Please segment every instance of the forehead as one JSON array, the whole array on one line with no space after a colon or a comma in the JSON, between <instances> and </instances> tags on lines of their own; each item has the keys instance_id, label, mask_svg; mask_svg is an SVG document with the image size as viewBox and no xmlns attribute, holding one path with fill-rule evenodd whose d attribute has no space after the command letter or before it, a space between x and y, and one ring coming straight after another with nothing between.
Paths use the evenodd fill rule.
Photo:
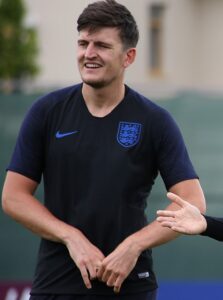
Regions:
<instances>
[{"instance_id":1,"label":"forehead","mask_svg":"<svg viewBox=\"0 0 223 300\"><path fill-rule=\"evenodd\" d=\"M98 42L98 41L102 42L111 43L121 43L121 39L120 36L119 31L117 28L111 27L107 27L109 28L101 28L93 30L87 29L81 30L79 33L79 40L82 39L89 41Z\"/></svg>"}]
</instances>

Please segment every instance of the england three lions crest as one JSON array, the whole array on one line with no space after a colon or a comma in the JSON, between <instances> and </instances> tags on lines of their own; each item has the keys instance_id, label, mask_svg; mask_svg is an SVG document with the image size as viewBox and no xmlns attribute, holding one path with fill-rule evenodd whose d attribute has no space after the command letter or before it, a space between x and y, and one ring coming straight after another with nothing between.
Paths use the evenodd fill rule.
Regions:
<instances>
[{"instance_id":1,"label":"england three lions crest","mask_svg":"<svg viewBox=\"0 0 223 300\"><path fill-rule=\"evenodd\" d=\"M131 147L135 145L139 142L141 131L141 129L142 125L138 123L126 122L120 122L119 125L117 136L118 143L124 147Z\"/></svg>"}]
</instances>

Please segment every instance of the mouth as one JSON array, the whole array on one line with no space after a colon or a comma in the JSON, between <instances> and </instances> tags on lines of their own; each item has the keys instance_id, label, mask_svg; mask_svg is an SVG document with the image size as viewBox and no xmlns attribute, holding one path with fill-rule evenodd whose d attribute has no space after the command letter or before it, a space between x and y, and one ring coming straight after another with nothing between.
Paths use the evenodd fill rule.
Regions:
<instances>
[{"instance_id":1,"label":"mouth","mask_svg":"<svg viewBox=\"0 0 223 300\"><path fill-rule=\"evenodd\" d=\"M102 65L97 63L85 63L84 66L85 68L90 69L97 69L102 67Z\"/></svg>"}]
</instances>

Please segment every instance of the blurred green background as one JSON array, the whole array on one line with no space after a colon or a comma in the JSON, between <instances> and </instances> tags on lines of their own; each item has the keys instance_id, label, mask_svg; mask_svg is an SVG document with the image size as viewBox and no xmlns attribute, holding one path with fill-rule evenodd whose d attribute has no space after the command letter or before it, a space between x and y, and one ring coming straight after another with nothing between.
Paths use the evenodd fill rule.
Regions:
<instances>
[{"instance_id":1,"label":"blurred green background","mask_svg":"<svg viewBox=\"0 0 223 300\"><path fill-rule=\"evenodd\" d=\"M217 96L185 92L172 99L154 101L164 107L171 113L177 122L183 134L190 155L206 195L208 215L223 216L223 140L222 136L223 124L222 116L223 108L223 96ZM172 280L195 280L214 281L222 280L222 244L206 237L194 236L183 236L174 241L154 249L154 266L159 281ZM8 217L0 209L0 281L28 281L32 279L35 264L39 241L37 237ZM0 96L0 141L0 182L1 188L5 175L5 169L9 161L24 114L31 105L40 95L14 94ZM168 202L162 180L158 178L148 202L147 214L149 220L153 220L157 209L164 208ZM42 200L42 187L37 192L37 196Z\"/></svg>"}]
</instances>

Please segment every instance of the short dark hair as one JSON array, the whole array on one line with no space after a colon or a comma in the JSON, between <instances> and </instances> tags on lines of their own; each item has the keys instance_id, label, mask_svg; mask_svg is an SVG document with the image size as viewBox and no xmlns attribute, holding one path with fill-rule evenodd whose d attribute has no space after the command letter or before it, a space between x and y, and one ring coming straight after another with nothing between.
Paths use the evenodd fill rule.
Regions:
<instances>
[{"instance_id":1,"label":"short dark hair","mask_svg":"<svg viewBox=\"0 0 223 300\"><path fill-rule=\"evenodd\" d=\"M83 11L79 17L77 21L78 26L77 27L78 33L82 30L87 29L94 31L101 28L106 27L116 27L119 31L121 40L125 49L130 48L136 46L139 38L139 33L137 25L135 19L127 8L114 0L106 0L104 1L97 1L88 5Z\"/></svg>"}]
</instances>

